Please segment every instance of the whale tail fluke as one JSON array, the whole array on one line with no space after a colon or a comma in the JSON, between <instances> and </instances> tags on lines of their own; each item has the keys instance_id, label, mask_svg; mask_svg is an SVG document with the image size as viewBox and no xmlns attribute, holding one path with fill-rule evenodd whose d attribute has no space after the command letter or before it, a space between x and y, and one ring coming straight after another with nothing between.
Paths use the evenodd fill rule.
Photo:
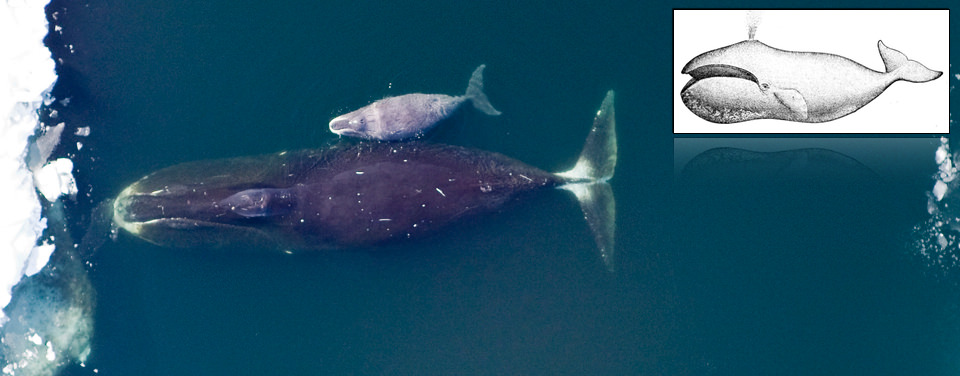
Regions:
<instances>
[{"instance_id":1,"label":"whale tail fluke","mask_svg":"<svg viewBox=\"0 0 960 376\"><path fill-rule=\"evenodd\" d=\"M878 41L878 48L887 73L895 75L896 79L905 80L905 81L919 83L931 81L941 76L942 72L929 69L919 62L910 59L904 54L898 50L887 47L882 41Z\"/></svg>"},{"instance_id":2,"label":"whale tail fluke","mask_svg":"<svg viewBox=\"0 0 960 376\"><path fill-rule=\"evenodd\" d=\"M592 127L576 164L572 169L557 174L573 182L601 182L606 181L613 177L617 158L617 146L615 124L614 99L614 91L609 90L597 113Z\"/></svg>"},{"instance_id":3,"label":"whale tail fluke","mask_svg":"<svg viewBox=\"0 0 960 376\"><path fill-rule=\"evenodd\" d=\"M501 112L495 109L490 103L483 89L483 78L482 74L486 64L482 64L475 69L469 81L464 97L471 101L474 107L487 115L496 116L501 114Z\"/></svg>"},{"instance_id":4,"label":"whale tail fluke","mask_svg":"<svg viewBox=\"0 0 960 376\"><path fill-rule=\"evenodd\" d=\"M614 253L616 207L613 192L607 180L613 177L617 158L617 148L614 105L614 93L611 89L607 94L596 115L593 126L586 140L582 151L573 169L556 174L570 182L560 187L571 192L577 197L585 218L593 233L603 261L609 271L613 271L614 267L613 257Z\"/></svg>"}]
</instances>

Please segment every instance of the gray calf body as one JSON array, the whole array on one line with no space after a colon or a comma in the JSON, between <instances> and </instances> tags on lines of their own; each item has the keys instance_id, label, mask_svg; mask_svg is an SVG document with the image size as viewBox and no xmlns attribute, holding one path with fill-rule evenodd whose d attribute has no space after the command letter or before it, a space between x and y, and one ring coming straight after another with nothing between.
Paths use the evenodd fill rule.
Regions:
<instances>
[{"instance_id":1,"label":"gray calf body","mask_svg":"<svg viewBox=\"0 0 960 376\"><path fill-rule=\"evenodd\" d=\"M400 140L420 136L441 121L447 118L466 102L471 102L475 108L489 115L495 116L501 114L489 102L483 91L483 82L482 75L485 65L480 65L472 74L465 94L461 96L452 96L441 94L425 94L417 93L385 98L359 109L332 119L329 124L330 130L337 135L388 141Z\"/></svg>"}]
</instances>

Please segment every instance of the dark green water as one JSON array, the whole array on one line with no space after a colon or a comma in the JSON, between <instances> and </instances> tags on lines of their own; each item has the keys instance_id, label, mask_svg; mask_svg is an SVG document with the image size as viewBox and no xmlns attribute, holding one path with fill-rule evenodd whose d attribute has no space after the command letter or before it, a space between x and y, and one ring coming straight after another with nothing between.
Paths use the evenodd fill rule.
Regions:
<instances>
[{"instance_id":1,"label":"dark green water","mask_svg":"<svg viewBox=\"0 0 960 376\"><path fill-rule=\"evenodd\" d=\"M503 116L492 118L468 110L434 136L434 140L496 151L553 172L573 164L605 91L616 89L620 156L612 185L617 201L616 273L607 273L573 196L556 190L513 202L500 213L460 223L430 239L377 249L298 255L222 250L160 248L124 233L95 253L90 271L98 296L93 354L80 374L96 367L100 374L694 374L950 374L960 370L960 320L956 271L933 270L909 249L911 227L927 219L925 193L932 186L934 139L925 163L880 174L840 179L770 175L695 175L678 183L674 171L671 8L610 3L565 2L546 5L440 2L399 3L359 2L54 2L50 7L64 33L48 41L61 63L55 95L71 98L59 111L69 127L91 126L91 136L65 142L63 153L74 156L82 197L71 209L81 230L92 207L153 170L181 162L317 147L337 140L326 128L330 118L385 96L416 92L460 94L473 68L485 63L486 92Z\"/></svg>"}]
</instances>

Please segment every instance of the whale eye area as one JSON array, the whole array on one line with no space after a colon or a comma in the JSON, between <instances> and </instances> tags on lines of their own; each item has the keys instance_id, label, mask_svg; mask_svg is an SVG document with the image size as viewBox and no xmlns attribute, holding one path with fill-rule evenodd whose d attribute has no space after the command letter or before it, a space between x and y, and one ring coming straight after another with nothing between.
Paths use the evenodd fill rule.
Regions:
<instances>
[{"instance_id":1,"label":"whale eye area","mask_svg":"<svg viewBox=\"0 0 960 376\"><path fill-rule=\"evenodd\" d=\"M366 121L364 117L359 117L361 118L349 120L348 124L355 130L360 131L365 130L366 126Z\"/></svg>"},{"instance_id":2,"label":"whale eye area","mask_svg":"<svg viewBox=\"0 0 960 376\"><path fill-rule=\"evenodd\" d=\"M769 89L770 87L771 86L767 83L762 83L760 84L761 90L765 91Z\"/></svg>"}]
</instances>

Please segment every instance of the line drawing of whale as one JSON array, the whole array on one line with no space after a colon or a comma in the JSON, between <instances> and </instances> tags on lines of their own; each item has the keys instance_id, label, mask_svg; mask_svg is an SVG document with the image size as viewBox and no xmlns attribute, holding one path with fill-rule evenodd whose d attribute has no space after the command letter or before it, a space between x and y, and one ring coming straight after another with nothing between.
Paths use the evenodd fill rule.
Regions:
<instances>
[{"instance_id":1,"label":"line drawing of whale","mask_svg":"<svg viewBox=\"0 0 960 376\"><path fill-rule=\"evenodd\" d=\"M703 119L716 123L734 123L758 119L775 119L811 123L827 122L850 114L858 110L880 95L893 83L900 80L918 83L931 81L941 76L943 72L932 70L878 40L878 47L886 72L878 72L847 58L830 53L788 51L775 48L751 39L703 53L689 61L680 72L693 78L681 89L681 99L690 111Z\"/></svg>"}]
</instances>

